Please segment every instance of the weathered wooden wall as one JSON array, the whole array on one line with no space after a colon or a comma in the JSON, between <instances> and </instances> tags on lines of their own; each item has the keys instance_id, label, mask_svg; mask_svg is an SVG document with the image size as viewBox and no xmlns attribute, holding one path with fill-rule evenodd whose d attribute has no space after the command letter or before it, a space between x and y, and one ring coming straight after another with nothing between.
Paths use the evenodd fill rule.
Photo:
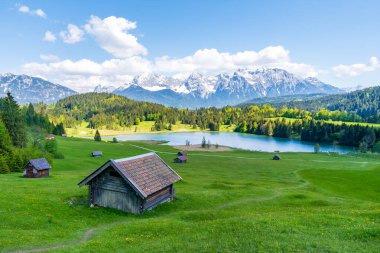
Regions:
<instances>
[{"instance_id":1,"label":"weathered wooden wall","mask_svg":"<svg viewBox=\"0 0 380 253\"><path fill-rule=\"evenodd\" d=\"M147 197L144 202L143 210L149 210L153 208L162 203L164 203L170 201L174 199L174 196L173 185L171 185Z\"/></svg>"},{"instance_id":2,"label":"weathered wooden wall","mask_svg":"<svg viewBox=\"0 0 380 253\"><path fill-rule=\"evenodd\" d=\"M36 173L33 172L34 167L30 165L28 165L23 169L25 170L24 175L24 177L30 178L34 178L47 177L49 176L49 171L48 169L44 170L35 170Z\"/></svg>"},{"instance_id":3,"label":"weathered wooden wall","mask_svg":"<svg viewBox=\"0 0 380 253\"><path fill-rule=\"evenodd\" d=\"M90 188L89 200L90 204L98 205L98 206L114 208L127 212L134 213L142 213L142 200L140 196L138 196L134 189L133 189L119 176L112 175L113 168L111 167L105 170L95 178L91 181Z\"/></svg>"}]
</instances>

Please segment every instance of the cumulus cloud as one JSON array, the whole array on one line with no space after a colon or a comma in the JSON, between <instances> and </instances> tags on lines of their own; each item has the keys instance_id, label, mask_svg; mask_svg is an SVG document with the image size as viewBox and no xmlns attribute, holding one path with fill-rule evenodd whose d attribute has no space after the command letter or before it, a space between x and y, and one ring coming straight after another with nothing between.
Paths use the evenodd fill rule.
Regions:
<instances>
[{"instance_id":1,"label":"cumulus cloud","mask_svg":"<svg viewBox=\"0 0 380 253\"><path fill-rule=\"evenodd\" d=\"M51 81L65 85L77 91L86 91L91 90L94 86L99 84L110 85L121 85L131 80L134 76L151 70L151 63L145 59L137 56L126 59L111 59L99 63L86 59L82 59L77 61L67 60L49 63L29 63L22 66L21 71L26 74L39 76Z\"/></svg>"},{"instance_id":2,"label":"cumulus cloud","mask_svg":"<svg viewBox=\"0 0 380 253\"><path fill-rule=\"evenodd\" d=\"M96 40L101 48L118 58L127 58L132 56L143 55L147 55L147 49L138 42L136 37L128 32L134 29L137 27L136 22L132 22L124 18L112 16L102 19L96 16L92 16L88 22L84 27L87 33L91 34Z\"/></svg>"},{"instance_id":3,"label":"cumulus cloud","mask_svg":"<svg viewBox=\"0 0 380 253\"><path fill-rule=\"evenodd\" d=\"M368 62L368 63L365 64L361 63L356 64L346 65L341 64L333 67L332 69L336 76L339 77L353 77L358 76L364 73L369 72L375 71L375 70L380 68L380 64L378 58L376 57L371 57Z\"/></svg>"},{"instance_id":4,"label":"cumulus cloud","mask_svg":"<svg viewBox=\"0 0 380 253\"><path fill-rule=\"evenodd\" d=\"M28 14L33 15L40 16L38 17L46 18L46 13L41 9L36 9L34 10L29 8L28 6L24 5L20 5L18 9L19 12Z\"/></svg>"},{"instance_id":5,"label":"cumulus cloud","mask_svg":"<svg viewBox=\"0 0 380 253\"><path fill-rule=\"evenodd\" d=\"M44 41L53 42L57 41L56 40L56 36L50 31L46 31L43 38Z\"/></svg>"},{"instance_id":6,"label":"cumulus cloud","mask_svg":"<svg viewBox=\"0 0 380 253\"><path fill-rule=\"evenodd\" d=\"M74 44L79 42L83 40L84 32L78 26L71 24L70 23L67 27L67 31L62 31L61 30L60 35L64 42L70 44Z\"/></svg>"},{"instance_id":7,"label":"cumulus cloud","mask_svg":"<svg viewBox=\"0 0 380 253\"><path fill-rule=\"evenodd\" d=\"M193 55L181 58L160 57L150 61L141 56L136 56L120 59L111 59L98 63L88 59L84 59L76 61L66 60L48 63L29 63L22 66L22 72L27 74L40 76L52 81L66 85L74 90L81 91L91 90L97 84L118 86L130 81L133 76L139 75L145 72L154 72L179 77L183 77L193 72L200 72L206 74L215 74L223 72L232 72L239 68L246 68L255 69L260 67L277 68L282 68L301 76L314 76L318 73L312 66L305 64L292 62L289 55L289 51L280 46L271 47L267 47L257 52L253 51L246 51L238 52L233 54L219 51L215 49L204 49L196 51Z\"/></svg>"},{"instance_id":8,"label":"cumulus cloud","mask_svg":"<svg viewBox=\"0 0 380 253\"><path fill-rule=\"evenodd\" d=\"M60 60L58 56L54 55L47 55L41 54L40 57L41 60L47 62L56 62Z\"/></svg>"},{"instance_id":9,"label":"cumulus cloud","mask_svg":"<svg viewBox=\"0 0 380 253\"><path fill-rule=\"evenodd\" d=\"M312 66L305 64L292 62L290 58L289 51L281 46L269 46L257 52L253 51L245 51L234 53L220 52L215 49L204 49L196 51L193 55L181 58L171 58L167 56L156 58L154 64L154 71L177 75L181 73L189 74L193 72L213 73L228 72L233 71L239 68L247 68L254 69L262 67L273 68L282 68L303 77L316 76L317 72Z\"/></svg>"}]
</instances>

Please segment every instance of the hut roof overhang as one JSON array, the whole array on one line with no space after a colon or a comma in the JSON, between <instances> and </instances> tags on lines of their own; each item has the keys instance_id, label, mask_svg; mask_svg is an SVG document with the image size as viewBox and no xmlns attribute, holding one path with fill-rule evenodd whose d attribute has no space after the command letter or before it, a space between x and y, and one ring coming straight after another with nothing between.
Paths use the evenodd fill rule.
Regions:
<instances>
[{"instance_id":1,"label":"hut roof overhang","mask_svg":"<svg viewBox=\"0 0 380 253\"><path fill-rule=\"evenodd\" d=\"M50 169L51 167L51 166L45 158L42 158L38 159L33 159L28 162L28 164L31 164L35 169L39 170L43 170Z\"/></svg>"},{"instance_id":2,"label":"hut roof overhang","mask_svg":"<svg viewBox=\"0 0 380 253\"><path fill-rule=\"evenodd\" d=\"M78 184L80 187L87 184L98 175L106 169L112 166L133 189L144 199L150 195L182 179L182 178L154 152L127 158L107 161L107 162L84 179Z\"/></svg>"}]
</instances>

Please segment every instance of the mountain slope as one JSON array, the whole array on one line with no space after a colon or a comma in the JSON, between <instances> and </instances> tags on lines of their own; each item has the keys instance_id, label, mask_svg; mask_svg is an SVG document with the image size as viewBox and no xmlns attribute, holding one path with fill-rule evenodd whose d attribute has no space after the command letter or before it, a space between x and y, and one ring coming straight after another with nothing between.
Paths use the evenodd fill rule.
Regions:
<instances>
[{"instance_id":1,"label":"mountain slope","mask_svg":"<svg viewBox=\"0 0 380 253\"><path fill-rule=\"evenodd\" d=\"M232 74L220 74L216 76L209 76L198 73L194 73L184 80L175 79L156 74L147 74L134 78L132 82L125 85L128 88L116 90L114 93L139 100L147 99L147 101L155 102L171 106L192 108L213 106L220 107L227 105L235 105L254 98L274 97L304 94L330 94L341 93L341 90L331 85L322 82L314 78L310 78L302 79L282 69L262 69L253 71L242 69L236 71Z\"/></svg>"},{"instance_id":2,"label":"mountain slope","mask_svg":"<svg viewBox=\"0 0 380 253\"><path fill-rule=\"evenodd\" d=\"M47 81L40 78L23 75L5 74L0 76L0 97L5 96L7 92L11 92L14 97L18 103L22 104L43 102L49 104L54 103L61 99L78 93L66 87L56 84Z\"/></svg>"},{"instance_id":3,"label":"mountain slope","mask_svg":"<svg viewBox=\"0 0 380 253\"><path fill-rule=\"evenodd\" d=\"M379 122L380 118L380 86L377 86L342 94L331 95L300 101L290 101L288 100L283 102L269 101L264 102L274 107L279 108L287 107L290 108L297 108L312 111L318 111L322 109L345 111L357 114L362 117L365 122ZM239 106L245 106L253 104L264 104L261 102L251 100L250 102L243 104Z\"/></svg>"}]
</instances>

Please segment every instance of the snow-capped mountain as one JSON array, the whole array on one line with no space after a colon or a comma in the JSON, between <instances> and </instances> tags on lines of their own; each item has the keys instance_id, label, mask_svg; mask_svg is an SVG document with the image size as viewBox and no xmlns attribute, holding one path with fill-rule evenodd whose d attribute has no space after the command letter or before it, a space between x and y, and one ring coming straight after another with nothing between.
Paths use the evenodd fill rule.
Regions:
<instances>
[{"instance_id":1,"label":"snow-capped mountain","mask_svg":"<svg viewBox=\"0 0 380 253\"><path fill-rule=\"evenodd\" d=\"M198 73L191 74L188 78L182 80L155 74L144 74L134 78L132 82L124 86L128 87L124 89L118 89L114 93L132 98L133 99L149 101L177 107L192 107L215 106L235 105L254 98L286 96L304 94L314 94L318 93L329 94L339 93L343 91L329 84L326 84L315 78L310 77L305 79L298 77L282 69L262 69L254 70L240 69L231 74L221 74L214 76L209 76Z\"/></svg>"},{"instance_id":2,"label":"snow-capped mountain","mask_svg":"<svg viewBox=\"0 0 380 253\"><path fill-rule=\"evenodd\" d=\"M93 92L98 93L110 93L114 92L117 88L113 86L106 86L98 85L94 88Z\"/></svg>"},{"instance_id":3,"label":"snow-capped mountain","mask_svg":"<svg viewBox=\"0 0 380 253\"><path fill-rule=\"evenodd\" d=\"M21 104L34 103L43 102L48 104L53 103L61 99L78 93L66 87L56 84L47 81L40 78L27 76L28 75L16 75L8 73L3 75L0 74L0 95L1 97L5 96L7 92L11 92L16 101Z\"/></svg>"}]
</instances>

